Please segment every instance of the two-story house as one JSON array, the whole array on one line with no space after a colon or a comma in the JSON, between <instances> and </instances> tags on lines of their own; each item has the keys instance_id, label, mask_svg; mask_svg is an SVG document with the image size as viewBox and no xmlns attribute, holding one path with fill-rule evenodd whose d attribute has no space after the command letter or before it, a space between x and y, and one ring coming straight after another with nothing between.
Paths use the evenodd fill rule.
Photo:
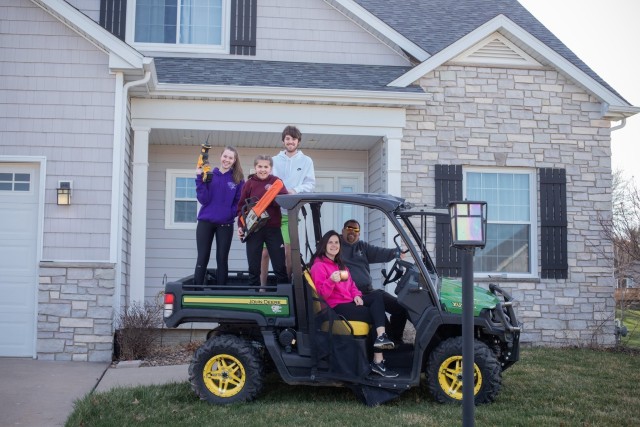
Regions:
<instances>
[{"instance_id":1,"label":"two-story house","mask_svg":"<svg viewBox=\"0 0 640 427\"><path fill-rule=\"evenodd\" d=\"M465 197L485 200L490 204L489 243L476 257L476 281L496 280L520 301L524 344L555 345L614 342L613 266L598 251L611 249L602 239L598 217L611 215L611 123L640 112L589 68L515 0L0 0L0 273L0 356L31 356L45 359L98 361L111 359L115 316L133 301L155 300L164 282L192 274L196 257L194 170L200 145L208 136L214 158L224 145L236 146L246 172L257 154L276 154L281 148L280 133L287 124L297 125L303 133L301 149L315 161L318 191L386 192L435 208ZM443 224L433 224L432 243L439 269L448 276L459 275L455 253L449 250ZM366 240L383 245L391 243L384 227L371 227L362 217ZM231 268L246 269L243 244L236 240L230 253Z\"/></svg>"}]
</instances>

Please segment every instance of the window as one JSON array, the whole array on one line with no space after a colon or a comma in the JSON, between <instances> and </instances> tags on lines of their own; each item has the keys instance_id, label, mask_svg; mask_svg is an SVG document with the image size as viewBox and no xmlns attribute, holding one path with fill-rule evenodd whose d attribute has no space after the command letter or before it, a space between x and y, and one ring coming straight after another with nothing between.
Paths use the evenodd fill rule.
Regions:
<instances>
[{"instance_id":1,"label":"window","mask_svg":"<svg viewBox=\"0 0 640 427\"><path fill-rule=\"evenodd\" d=\"M29 173L12 173L0 173L0 191L25 192L30 192L30 183L31 177Z\"/></svg>"},{"instance_id":2,"label":"window","mask_svg":"<svg viewBox=\"0 0 640 427\"><path fill-rule=\"evenodd\" d=\"M474 272L478 275L488 275L505 274L510 277L521 276L533 276L537 261L536 210L535 172L524 170L481 170L465 169L464 183L465 199L470 200L486 201L488 205L487 247L476 252L474 259Z\"/></svg>"},{"instance_id":3,"label":"window","mask_svg":"<svg viewBox=\"0 0 640 427\"><path fill-rule=\"evenodd\" d=\"M134 42L138 48L150 48L169 51L182 50L187 44L189 51L226 51L227 37L227 6L228 0L136 0L135 5L135 19Z\"/></svg>"},{"instance_id":4,"label":"window","mask_svg":"<svg viewBox=\"0 0 640 427\"><path fill-rule=\"evenodd\" d=\"M167 170L166 177L165 220L165 228L172 228L195 229L195 225L197 221L197 214L199 207L196 196L196 192L195 177L192 171L176 170Z\"/></svg>"}]
</instances>

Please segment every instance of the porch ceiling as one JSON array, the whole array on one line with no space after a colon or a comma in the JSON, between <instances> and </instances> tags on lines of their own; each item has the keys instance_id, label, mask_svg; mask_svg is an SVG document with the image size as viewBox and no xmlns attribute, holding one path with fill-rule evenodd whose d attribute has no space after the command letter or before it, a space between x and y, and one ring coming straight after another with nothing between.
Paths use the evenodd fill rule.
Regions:
<instances>
[{"instance_id":1,"label":"porch ceiling","mask_svg":"<svg viewBox=\"0 0 640 427\"><path fill-rule=\"evenodd\" d=\"M152 129L149 136L149 144L154 145L166 145L199 146L209 137L209 143L214 146L224 146L228 145L247 148L281 148L281 134L268 132L250 132L207 130L170 129ZM353 135L332 135L303 133L301 149L342 150L361 150L366 151L370 149L380 140L381 136Z\"/></svg>"}]
</instances>

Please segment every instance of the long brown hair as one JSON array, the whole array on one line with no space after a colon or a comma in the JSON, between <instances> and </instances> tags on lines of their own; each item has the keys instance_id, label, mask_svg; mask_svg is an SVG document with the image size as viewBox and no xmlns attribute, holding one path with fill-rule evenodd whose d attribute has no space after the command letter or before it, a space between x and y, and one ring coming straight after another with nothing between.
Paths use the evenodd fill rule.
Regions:
<instances>
[{"instance_id":1,"label":"long brown hair","mask_svg":"<svg viewBox=\"0 0 640 427\"><path fill-rule=\"evenodd\" d=\"M327 257L326 252L326 248L328 244L330 237L334 236L338 237L338 241L340 245L340 249L334 258L334 262L338 265L340 269L345 270L346 268L340 256L341 252L341 242L340 235L336 230L330 230L325 233L320 241L317 246L317 250L311 260L310 264L313 264L314 261L323 257Z\"/></svg>"},{"instance_id":2,"label":"long brown hair","mask_svg":"<svg viewBox=\"0 0 640 427\"><path fill-rule=\"evenodd\" d=\"M233 166L232 164L233 176L233 180L235 184L239 184L244 178L244 173L240 161L238 152L236 148L232 146L225 146L221 154L226 150L230 151L234 153L235 159Z\"/></svg>"}]
</instances>

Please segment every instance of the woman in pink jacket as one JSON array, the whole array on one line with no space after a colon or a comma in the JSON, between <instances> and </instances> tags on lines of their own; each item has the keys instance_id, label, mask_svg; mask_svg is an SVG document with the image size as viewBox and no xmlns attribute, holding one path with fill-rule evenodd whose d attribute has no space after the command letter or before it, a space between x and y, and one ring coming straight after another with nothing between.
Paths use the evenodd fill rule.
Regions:
<instances>
[{"instance_id":1,"label":"woman in pink jacket","mask_svg":"<svg viewBox=\"0 0 640 427\"><path fill-rule=\"evenodd\" d=\"M323 237L318 245L318 250L312 259L311 276L318 293L333 310L338 314L349 320L366 322L375 325L377 336L374 342L374 356L371 365L371 371L384 377L397 377L398 373L394 372L387 368L381 350L394 348L394 344L387 336L385 329L385 322L386 318L384 304L380 293L371 293L363 296L340 257L340 236L335 230L329 230Z\"/></svg>"}]
</instances>

